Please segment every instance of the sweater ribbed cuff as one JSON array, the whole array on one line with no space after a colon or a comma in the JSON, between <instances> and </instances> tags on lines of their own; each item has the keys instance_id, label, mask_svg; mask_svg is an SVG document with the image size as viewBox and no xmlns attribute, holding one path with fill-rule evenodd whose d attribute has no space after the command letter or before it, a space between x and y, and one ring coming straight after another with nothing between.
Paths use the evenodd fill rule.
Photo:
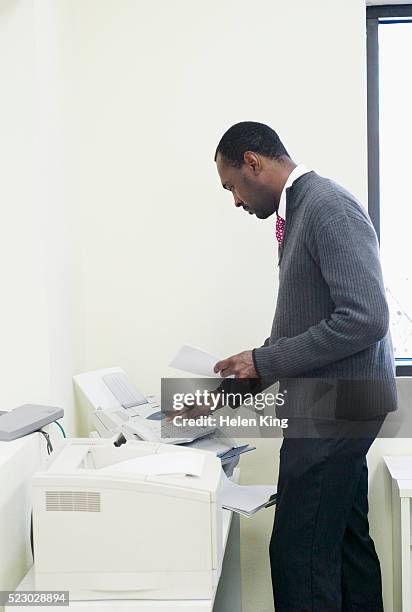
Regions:
<instances>
[{"instance_id":1,"label":"sweater ribbed cuff","mask_svg":"<svg viewBox=\"0 0 412 612\"><path fill-rule=\"evenodd\" d=\"M252 352L252 356L254 367L257 373L259 379L260 377L261 379L260 371L259 371L256 359L255 352L258 349L253 349Z\"/></svg>"},{"instance_id":2,"label":"sweater ribbed cuff","mask_svg":"<svg viewBox=\"0 0 412 612\"><path fill-rule=\"evenodd\" d=\"M274 362L273 353L270 346L266 346L253 349L252 354L255 369L257 373L259 378L272 377L277 375L276 366Z\"/></svg>"}]
</instances>

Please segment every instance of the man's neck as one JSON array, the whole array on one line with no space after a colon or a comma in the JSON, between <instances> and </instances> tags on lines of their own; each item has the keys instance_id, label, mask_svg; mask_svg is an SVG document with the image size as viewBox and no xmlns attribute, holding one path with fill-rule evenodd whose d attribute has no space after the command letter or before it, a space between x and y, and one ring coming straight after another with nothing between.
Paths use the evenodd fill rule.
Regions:
<instances>
[{"instance_id":1,"label":"man's neck","mask_svg":"<svg viewBox=\"0 0 412 612\"><path fill-rule=\"evenodd\" d=\"M290 175L297 166L297 165L292 159L288 158L281 158L280 160L276 161L277 167L274 173L274 184L276 205L276 209L278 209L279 204L282 192Z\"/></svg>"}]
</instances>

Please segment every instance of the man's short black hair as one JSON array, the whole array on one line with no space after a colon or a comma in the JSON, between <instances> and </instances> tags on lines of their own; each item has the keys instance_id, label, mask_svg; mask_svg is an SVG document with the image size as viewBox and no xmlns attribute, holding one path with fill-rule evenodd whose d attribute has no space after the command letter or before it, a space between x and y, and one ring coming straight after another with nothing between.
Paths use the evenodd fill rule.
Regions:
<instances>
[{"instance_id":1,"label":"man's short black hair","mask_svg":"<svg viewBox=\"0 0 412 612\"><path fill-rule=\"evenodd\" d=\"M215 155L215 162L219 152L223 156L226 162L235 167L241 167L244 162L244 152L251 151L272 159L276 159L285 156L289 156L287 151L276 132L268 126L257 122L247 121L235 124L227 130L221 139L217 147Z\"/></svg>"}]
</instances>

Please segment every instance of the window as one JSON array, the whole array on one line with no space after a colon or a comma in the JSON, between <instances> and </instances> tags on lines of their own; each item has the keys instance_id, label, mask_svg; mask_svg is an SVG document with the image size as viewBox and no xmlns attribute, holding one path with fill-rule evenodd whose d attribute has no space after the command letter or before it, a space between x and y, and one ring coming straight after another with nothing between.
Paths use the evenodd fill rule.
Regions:
<instances>
[{"instance_id":1,"label":"window","mask_svg":"<svg viewBox=\"0 0 412 612\"><path fill-rule=\"evenodd\" d=\"M412 43L412 5L370 7L367 11L368 56L368 135L369 167L369 211L380 240L382 265L391 317L391 329L398 375L412 375L412 257L410 253L412 249L412 124L410 120L412 105L412 81L411 77Z\"/></svg>"}]
</instances>

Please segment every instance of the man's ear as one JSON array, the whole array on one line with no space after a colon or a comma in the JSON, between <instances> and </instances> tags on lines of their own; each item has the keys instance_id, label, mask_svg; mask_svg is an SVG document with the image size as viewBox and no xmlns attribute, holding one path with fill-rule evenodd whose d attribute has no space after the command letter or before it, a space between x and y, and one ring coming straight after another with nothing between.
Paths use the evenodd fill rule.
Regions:
<instances>
[{"instance_id":1,"label":"man's ear","mask_svg":"<svg viewBox=\"0 0 412 612\"><path fill-rule=\"evenodd\" d=\"M244 154L244 162L248 167L254 174L258 174L260 173L262 169L262 165L260 156L255 153L250 151L246 151Z\"/></svg>"}]
</instances>

